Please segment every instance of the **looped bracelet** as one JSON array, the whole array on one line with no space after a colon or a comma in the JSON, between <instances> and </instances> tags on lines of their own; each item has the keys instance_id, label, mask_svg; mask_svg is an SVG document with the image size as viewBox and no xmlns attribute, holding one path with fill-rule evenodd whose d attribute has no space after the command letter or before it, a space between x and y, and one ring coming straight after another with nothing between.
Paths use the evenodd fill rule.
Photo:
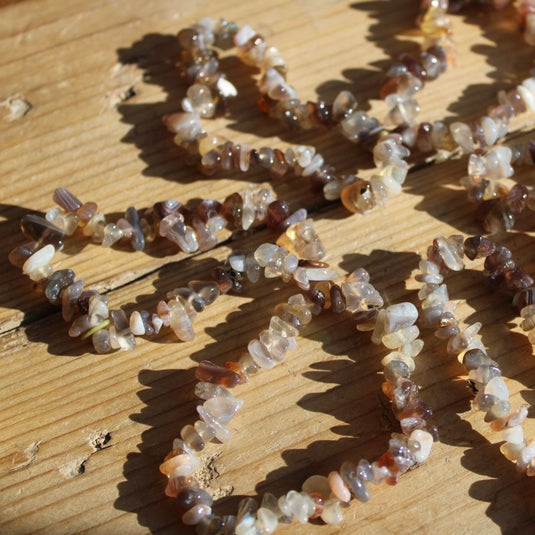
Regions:
<instances>
[{"instance_id":1,"label":"looped bracelet","mask_svg":"<svg viewBox=\"0 0 535 535\"><path fill-rule=\"evenodd\" d=\"M197 410L200 419L183 427L170 452L160 466L160 471L169 478L165 493L174 499L183 523L197 526L198 535L232 534L245 535L273 533L278 525L296 520L304 524L319 517L327 524L338 524L342 519L342 506L346 506L353 497L364 503L370 499L369 484L396 484L403 473L426 460L437 437L436 428L428 421L432 414L430 406L420 398L418 387L410 378L415 358L424 346L415 323L418 317L416 306L407 302L382 308L383 299L369 281L369 274L360 267L337 285L332 280L316 284L316 300L312 301L299 294L278 305L267 329L248 343L248 351L236 361L227 362L223 368L209 361L201 362L196 371L197 384L194 392L200 400ZM392 433L387 451L372 463L365 459L343 462L338 470L330 472L328 476L312 475L304 482L300 491L292 490L278 498L269 493L264 495L260 504L248 496L241 501L236 515L219 516L212 513L213 497L200 487L194 473L200 468L199 453L209 441L229 442L231 435L227 425L244 403L228 390L249 381L251 375L273 367L284 359L287 353L297 345L296 338L298 332L326 307L341 313L341 306L354 314L358 330L371 330L373 343L384 345L390 351L382 360L384 378L383 391L391 401L392 411L400 423L402 433ZM338 303L326 296L332 295L326 288L339 288ZM267 271L271 260L267 257L259 264Z\"/></svg>"}]
</instances>

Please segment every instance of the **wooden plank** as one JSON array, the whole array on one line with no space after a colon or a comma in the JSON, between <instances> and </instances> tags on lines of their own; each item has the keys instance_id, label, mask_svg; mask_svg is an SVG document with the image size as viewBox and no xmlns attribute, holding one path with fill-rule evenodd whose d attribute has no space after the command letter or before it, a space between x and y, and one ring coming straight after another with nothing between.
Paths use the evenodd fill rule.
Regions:
<instances>
[{"instance_id":1,"label":"wooden plank","mask_svg":"<svg viewBox=\"0 0 535 535\"><path fill-rule=\"evenodd\" d=\"M342 88L354 91L362 108L381 118L387 112L377 93L391 60L404 51L418 52L421 39L415 30L417 3L407 0L386 1L230 2L117 1L116 2L0 1L1 101L20 93L33 106L27 115L10 123L0 113L0 246L4 258L21 239L17 222L27 212L43 213L52 206L52 190L63 185L84 200L95 200L111 221L131 205L144 209L163 199L224 198L232 192L270 180L264 173L207 177L186 165L161 122L161 115L178 110L185 90L175 66L178 56L175 33L205 14L250 24L282 52L289 65L289 80L304 99L333 99ZM134 351L97 356L85 342L70 338L61 317L16 269L6 264L0 286L0 329L3 369L0 384L0 413L5 429L0 435L0 533L194 533L178 521L157 468L182 426L193 421L195 365L207 358L219 363L236 358L267 324L274 307L293 292L279 281L264 279L239 295L225 295L198 317L195 341L179 344L167 333L140 342ZM228 444L210 446L205 459L206 484L221 497L216 506L218 514L234 513L241 497L297 490L308 475L336 469L344 459L378 458L395 427L380 393L382 350L371 343L369 333L356 332L351 317L326 314L313 320L287 361L236 390L245 405L230 426L235 438ZM533 481L518 474L499 452L499 438L470 406L470 395L460 367L430 333L424 333L426 348L418 360L415 376L424 398L432 404L441 438L428 462L403 476L398 486L373 488L370 503L350 505L340 526L282 526L280 534L339 533L531 533L534 516ZM276 194L296 207L307 207L328 250L328 262L344 273L363 265L388 303L416 299L418 285L413 278L420 257L436 235L478 233L473 211L457 181L466 173L466 157L412 170L402 192L385 207L364 216L350 215L337 203L326 203L309 192L301 178L270 184ZM459 54L457 66L418 93L422 119L474 120L496 101L496 92L522 82L532 65L532 50L521 41L512 7L500 12L476 9L451 17ZM69 241L54 265L58 268L72 267L88 286L107 292L113 307L153 309L166 292L195 278L203 278L234 249L250 250L278 236L261 227L203 253L188 256L157 240L141 254L119 247L106 250L78 236ZM468 323L483 322L482 339L504 371L513 406L532 403L535 384L532 347L519 327L508 297L487 287L478 262L449 280L450 296L459 300L459 316ZM356 172L368 178L374 170L370 155L348 143L337 131L290 132L264 116L257 106L256 73L240 65L230 50L221 57L227 73L241 94L230 106L228 117L215 121L210 131L256 147L312 144L341 172ZM534 273L532 216L525 212L514 230L497 237L529 273ZM529 139L533 116L528 114L516 121L511 139ZM530 185L531 168L520 168L513 179ZM535 437L532 410L525 426L526 436ZM120 103L120 94L131 87L136 95Z\"/></svg>"}]
</instances>

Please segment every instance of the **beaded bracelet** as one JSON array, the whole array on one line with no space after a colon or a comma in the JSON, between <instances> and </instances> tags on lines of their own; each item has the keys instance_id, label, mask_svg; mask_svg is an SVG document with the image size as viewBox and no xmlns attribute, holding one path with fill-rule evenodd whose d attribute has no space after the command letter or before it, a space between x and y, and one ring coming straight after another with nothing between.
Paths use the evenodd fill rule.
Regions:
<instances>
[{"instance_id":1,"label":"beaded bracelet","mask_svg":"<svg viewBox=\"0 0 535 535\"><path fill-rule=\"evenodd\" d=\"M535 294L534 281L524 270L516 266L508 249L504 247L497 247L490 239L478 236L468 238L463 242L463 236L454 235L447 238L437 237L427 251L427 260L421 260L416 280L424 283L418 294L422 309L422 325L437 329L434 336L447 341L447 352L455 355L466 368L471 387L475 395L472 405L474 409L483 411L493 431L500 431L504 442L499 449L507 459L515 462L518 469L530 476L535 476L535 441L525 441L521 424L527 416L526 406L511 412L508 390L498 363L489 358L478 334L482 323L476 322L462 331L454 314L455 306L449 299L447 287L443 282L443 275L450 271L460 271L464 268L463 253L470 259L485 258L485 268L493 282L502 282L509 291L517 292L514 300L526 319L525 328L532 329L534 311L530 303Z\"/></svg>"},{"instance_id":2,"label":"beaded bracelet","mask_svg":"<svg viewBox=\"0 0 535 535\"><path fill-rule=\"evenodd\" d=\"M243 404L227 390L248 381L250 376L262 369L270 369L283 360L289 350L295 348L297 331L304 327L324 308L342 311L335 300L325 299L321 303L308 301L300 294L290 297L287 302L277 306L267 329L261 332L258 338L249 342L248 351L236 362L227 362L223 368L205 360L197 367L195 394L202 400L197 409L200 419L183 427L159 470L169 478L165 493L174 499L183 523L197 526L198 535L214 535L218 533L245 535L274 532L279 523L288 523L294 519L303 524L318 517L328 524L338 524L342 519L341 505L349 503L352 496L363 503L370 499L367 483L395 485L403 472L428 459L437 429L428 422L432 412L428 404L418 397L418 386L409 378L414 366L414 357L422 350L423 342L418 339L419 330L416 326L417 310L411 303L402 303L382 309L383 300L369 281L369 274L360 267L341 283L339 296L344 308L354 313L358 330L373 330L372 341L377 344L381 343L392 351L382 359L385 379L382 389L391 401L394 415L400 421L402 434L393 433L387 451L371 464L365 459L343 462L339 470L330 472L328 476L312 475L303 483L301 492L293 490L277 499L271 494L265 494L260 505L252 498L244 498L239 505L237 515L216 516L212 514L213 497L199 487L194 472L201 466L197 454L214 438L221 442L228 442L232 436L226 426ZM339 287L332 281L322 282L324 299L331 294L324 287Z\"/></svg>"},{"instance_id":3,"label":"beaded bracelet","mask_svg":"<svg viewBox=\"0 0 535 535\"><path fill-rule=\"evenodd\" d=\"M198 154L200 168L210 175L217 169L247 171L253 164L267 169L272 176L283 177L291 168L296 175L310 178L313 191L322 190L327 201L339 198L349 211L365 213L377 206L383 206L389 197L399 193L407 175L409 148L415 146L422 152L436 150L449 153L458 150L469 155L468 176L460 180L473 202L484 202L479 217L485 229L510 228L514 222L514 213L510 208L509 196L499 179L513 175L511 162L521 156L505 146L494 146L496 142L507 134L509 124L513 117L528 110L535 111L535 78L526 79L515 90L499 93L499 104L471 128L467 123L455 122L448 127L442 122L413 124L419 108L413 96L427 80L436 78L446 67L446 58L454 55L446 16L448 1L424 1L420 25L422 31L434 44L421 55L420 62L405 53L389 71L390 78L381 91L390 108L388 119L399 126L390 132L362 111L358 111L355 97L348 91L341 92L330 106L323 102L301 104L293 87L286 82L286 65L276 48L267 46L262 37L247 25L238 30L235 24L222 20L216 25L210 18L203 18L196 24L179 32L178 38L183 51L183 71L190 86L182 105L184 111L163 117L167 126L175 135L175 142L192 154ZM354 175L343 176L338 174L312 146L302 146L284 151L270 148L250 149L248 145L236 145L225 139L207 134L199 120L215 115L218 102L237 95L235 88L218 70L218 61L211 43L221 48L237 47L237 53L244 63L255 66L261 70L259 86L261 97L260 106L265 111L291 125L308 128L319 125L339 126L343 134L352 141L358 141L373 150L374 160L380 171L368 180L363 180Z\"/></svg>"}]
</instances>

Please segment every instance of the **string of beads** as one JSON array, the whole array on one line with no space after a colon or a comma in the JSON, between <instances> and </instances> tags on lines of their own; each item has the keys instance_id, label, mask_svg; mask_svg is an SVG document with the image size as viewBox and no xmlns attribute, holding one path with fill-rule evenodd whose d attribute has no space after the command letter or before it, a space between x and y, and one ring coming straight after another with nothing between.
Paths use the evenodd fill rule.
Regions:
<instances>
[{"instance_id":1,"label":"string of beads","mask_svg":"<svg viewBox=\"0 0 535 535\"><path fill-rule=\"evenodd\" d=\"M426 82L437 78L455 58L455 50L451 36L450 24L446 15L448 1L423 1L419 25L428 46L418 59L403 53L387 72L389 78L380 91L389 109L385 124L393 124L395 128L389 130L376 119L357 109L357 100L351 92L345 90L339 93L331 105L323 101L302 103L295 90L286 80L287 66L279 51L265 42L263 38L247 25L241 28L223 19L217 23L206 17L178 33L178 37L182 50L182 72L189 86L182 104L183 111L164 117L164 122L175 137L175 143L186 150L191 162L197 162L203 172L213 175L217 170L247 172L253 165L266 169L272 177L281 178L290 172L310 179L312 191L322 192L327 201L339 199L349 211L365 213L377 206L383 206L389 198L400 193L409 168L407 159L414 148L423 153L438 151L440 160L453 153L468 154L468 175L461 180L470 200L482 204L477 216L486 232L512 228L516 216L527 204L528 192L522 185L510 192L499 180L513 176L512 163L534 165L531 151L495 144L507 134L512 118L528 111L535 111L535 78L530 77L509 92L498 92L498 104L472 126L459 120L448 125L441 121L416 123L419 103L413 98ZM277 148L263 147L253 150L246 144L238 145L220 136L214 136L204 130L200 119L210 118L223 108L226 100L237 96L237 90L219 69L217 54L212 45L224 49L236 46L238 56L245 64L259 68L260 107L270 116L293 128L335 127L348 139L372 151L377 170L367 181L354 174L341 175L311 146L299 146L283 151ZM518 197L525 200L520 208ZM515 204L517 211L511 210L510 204Z\"/></svg>"},{"instance_id":2,"label":"string of beads","mask_svg":"<svg viewBox=\"0 0 535 535\"><path fill-rule=\"evenodd\" d=\"M383 301L364 269L358 268L338 285L332 280L316 283L313 301L300 294L290 297L286 303L279 304L269 322L269 328L248 343L248 351L236 361L227 362L223 368L209 361L201 362L196 371L197 384L194 390L201 403L197 406L198 420L183 427L159 470L169 478L165 493L174 499L183 523L197 526L198 535L232 534L249 535L274 532L279 524L295 520L304 524L319 517L327 524L338 524L342 519L342 508L354 497L357 501L366 502L370 500L369 483L396 485L402 473L427 459L437 435L436 429L429 421L432 411L429 405L419 397L419 388L410 378L415 367L414 360L424 346L415 323L418 316L416 306L407 302L383 308ZM278 498L269 493L264 495L260 504L250 496L241 501L236 515L217 516L212 513L213 497L199 486L194 474L200 467L199 453L211 439L226 443L232 436L227 426L243 404L229 390L250 380L250 376L262 370L271 369L285 358L288 352L297 346L296 336L321 310L331 308L335 313L341 311L325 288L340 288L340 296L345 309L353 313L359 330L372 331L372 342L383 345L390 351L382 360L384 378L383 391L391 401L392 411L400 423L402 433L392 433L387 450L374 463L364 459L343 462L338 470L331 471L328 476L312 475L303 483L301 491L292 490ZM261 265L266 272L271 261L267 257Z\"/></svg>"},{"instance_id":3,"label":"string of beads","mask_svg":"<svg viewBox=\"0 0 535 535\"><path fill-rule=\"evenodd\" d=\"M446 341L448 353L455 355L465 368L475 397L472 404L474 409L483 411L492 431L500 431L503 441L500 450L507 459L515 462L518 469L530 476L535 476L535 441L527 442L521 425L527 416L527 407L523 406L513 411L509 399L509 392L498 364L488 356L478 333L482 325L479 321L462 330L455 314L456 304L449 300L447 287L442 277L450 271L460 271L464 268L463 254L471 260L485 258L484 266L490 279L496 284L502 283L508 291L515 292L514 301L524 319L523 328L529 331L531 342L535 316L535 307L531 304L535 295L534 280L512 260L511 251L505 247L496 245L490 239L480 236L469 237L465 241L461 235L454 235L447 238L437 237L427 251L427 260L421 260L416 280L424 283L418 294L422 309L421 318L422 324L429 328L435 328L435 336Z\"/></svg>"}]
</instances>

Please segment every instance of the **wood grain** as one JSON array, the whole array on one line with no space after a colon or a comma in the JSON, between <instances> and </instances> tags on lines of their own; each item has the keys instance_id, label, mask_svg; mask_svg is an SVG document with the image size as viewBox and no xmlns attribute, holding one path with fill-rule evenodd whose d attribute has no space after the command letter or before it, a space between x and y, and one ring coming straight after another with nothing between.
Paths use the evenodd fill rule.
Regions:
<instances>
[{"instance_id":1,"label":"wood grain","mask_svg":"<svg viewBox=\"0 0 535 535\"><path fill-rule=\"evenodd\" d=\"M362 108L381 118L386 114L377 90L392 59L402 52L418 52L420 40L414 26L418 2L409 0L273 2L140 0L28 1L0 3L0 102L20 93L33 106L27 115L9 123L0 108L0 242L2 262L0 325L3 370L0 382L0 534L194 533L180 524L163 492L165 482L157 468L183 424L191 423L195 409L193 390L195 365L206 357L220 364L239 355L250 339L266 326L273 308L292 293L279 282L264 280L238 296L225 296L198 317L195 341L179 344L166 334L140 341L135 351L96 356L85 342L69 338L61 316L6 259L10 249L21 241L17 223L26 212L41 213L51 207L54 188L66 186L83 200L95 200L111 220L133 204L141 210L162 199L225 198L229 193L269 180L261 172L208 178L187 167L161 122L161 115L178 110L185 90L178 74L175 32L206 14L250 24L282 52L290 67L289 79L303 99L332 98L343 88L354 91ZM206 476L212 490L227 496L218 502L217 511L231 514L242 496L286 492L314 473L326 473L348 458L376 458L384 449L393 426L379 394L381 350L355 329L350 317L327 314L313 320L284 364L257 376L237 393L246 403L232 424L233 441L209 449ZM534 481L520 475L499 453L499 439L470 407L470 395L460 369L430 332L424 334L426 349L419 358L415 376L425 398L433 405L441 439L428 462L405 475L396 487L374 487L371 502L350 506L340 527L294 525L279 529L285 534L375 533L532 533L535 522ZM457 182L467 170L465 158L413 169L400 196L367 216L348 215L338 203L325 203L311 194L300 179L271 184L276 194L296 207L307 207L328 250L328 261L345 273L364 265L388 303L416 299L415 271L421 254L436 235L477 233L473 210ZM459 54L457 66L421 92L422 118L472 120L482 115L500 90L513 87L528 75L533 55L518 33L512 8L496 13L477 9L452 17ZM233 249L252 250L257 244L277 238L268 229L257 229L209 252L187 256L158 241L137 254L120 247L108 251L75 236L58 256L57 268L72 267L87 285L108 293L112 307L154 307L165 292L194 278L202 278ZM483 342L504 370L514 406L535 401L533 349L520 329L507 296L487 288L478 263L449 281L450 296L460 301L459 315L467 322L481 321ZM372 171L371 157L333 132L289 132L262 115L256 104L255 74L226 52L221 64L241 93L226 118L215 121L212 130L238 142L283 147L311 143L342 172L358 171L366 178ZM497 237L529 273L535 273L533 218L526 212L513 231ZM517 122L511 138L527 136L534 117L527 115ZM531 185L532 169L520 168L513 178ZM535 437L532 409L525 427L527 437ZM121 102L130 87L136 95Z\"/></svg>"}]
</instances>

